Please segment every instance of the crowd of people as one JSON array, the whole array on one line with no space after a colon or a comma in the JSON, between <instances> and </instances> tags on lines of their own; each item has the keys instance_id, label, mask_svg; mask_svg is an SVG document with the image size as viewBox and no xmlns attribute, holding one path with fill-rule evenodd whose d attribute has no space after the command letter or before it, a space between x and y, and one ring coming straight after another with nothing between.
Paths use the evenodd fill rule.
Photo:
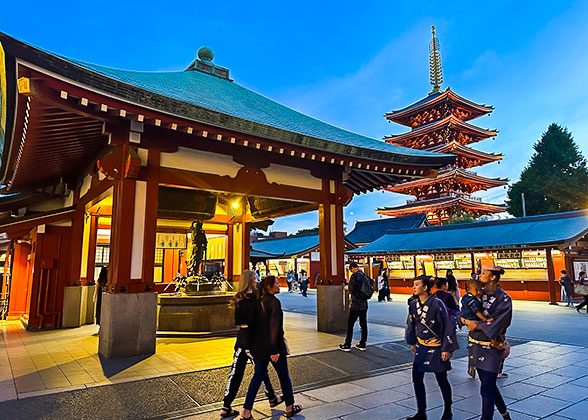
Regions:
<instances>
[{"instance_id":1,"label":"crowd of people","mask_svg":"<svg viewBox=\"0 0 588 420\"><path fill-rule=\"evenodd\" d=\"M495 407L504 420L511 418L497 384L497 379L508 376L501 371L505 358L509 356L510 346L505 336L512 319L512 299L498 284L505 270L498 266L482 266L467 282L464 296L460 297L459 287L452 271L448 270L445 277L417 276L413 283L413 294L408 301L408 315L406 323L405 338L413 354L412 379L418 411L407 420L426 420L426 406L425 373L433 372L445 405L441 420L452 420L452 387L447 374L451 367L452 354L459 348L456 333L458 328L468 329L468 372L473 378L477 375L480 381L481 407L481 420L492 420ZM262 386L272 408L284 403L286 417L292 417L303 409L295 403L288 368L287 356L289 351L283 328L283 314L280 302L275 296L281 289L275 276L268 275L261 279L253 271L245 271L241 277L238 290L233 301L235 309L235 324L239 327L233 359L220 416L224 418L240 414L231 407L242 381L247 361L254 364L254 375L250 382L240 419L252 419L251 411L260 386ZM367 316L368 302L376 290L376 282L364 273L356 263L352 262L348 265L352 275L344 287L349 291L350 301L346 338L338 349L349 353L354 348L360 351L367 351L368 329ZM574 291L583 295L584 299L575 309L588 308L588 276L582 270L576 285L563 269L561 273L562 300L573 307L572 295ZM298 278L291 270L287 275L288 291L292 292L297 285L305 296L309 283L307 274L303 270ZM391 299L386 270L380 270L377 280L378 302ZM269 364L274 366L283 395L277 395L268 376ZM353 330L358 319L361 331L360 340L352 347Z\"/></svg>"},{"instance_id":2,"label":"crowd of people","mask_svg":"<svg viewBox=\"0 0 588 420\"><path fill-rule=\"evenodd\" d=\"M481 420L492 420L495 406L503 419L510 420L510 415L497 385L497 379L506 375L502 374L503 361L509 355L510 347L504 335L512 320L512 302L510 296L500 287L499 282L504 270L497 266L484 266L467 281L466 294L460 299L459 288L452 271L448 270L445 277L417 276L413 283L413 294L408 301L408 316L406 324L405 338L413 354L412 380L417 404L417 412L407 420L426 420L426 394L424 378L426 371L434 374L444 402L444 408L441 420L452 420L452 389L447 373L451 368L451 357L459 347L456 334L457 328L468 328L468 373L473 377L477 374L480 380L480 393L482 397ZM368 301L375 288L375 282L362 272L355 262L348 266L353 274L345 287L349 292L351 301L345 342L338 346L340 350L350 353L354 326L358 318L362 335L359 341L353 348L366 352L368 335L367 324ZM380 290L385 289L378 278Z\"/></svg>"}]
</instances>

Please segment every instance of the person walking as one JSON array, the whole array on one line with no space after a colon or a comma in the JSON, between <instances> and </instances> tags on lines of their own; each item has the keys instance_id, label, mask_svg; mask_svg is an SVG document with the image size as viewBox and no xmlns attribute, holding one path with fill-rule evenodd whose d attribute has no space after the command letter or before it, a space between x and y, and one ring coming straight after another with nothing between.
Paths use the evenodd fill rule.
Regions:
<instances>
[{"instance_id":1,"label":"person walking","mask_svg":"<svg viewBox=\"0 0 588 420\"><path fill-rule=\"evenodd\" d=\"M434 294L440 300L444 303L448 312L450 318L456 327L459 319L459 306L455 303L454 296L448 292L448 282L447 278L439 277L434 278L434 283L436 290Z\"/></svg>"},{"instance_id":2,"label":"person walking","mask_svg":"<svg viewBox=\"0 0 588 420\"><path fill-rule=\"evenodd\" d=\"M252 341L251 350L254 360L254 374L249 386L240 419L248 420L253 418L251 412L259 387L268 373L267 369L270 362L272 363L279 379L286 408L285 417L293 417L302 410L302 406L294 404L294 398L292 386L288 371L287 356L288 350L284 336L283 323L283 313L280 302L275 296L280 292L279 283L275 277L270 275L264 278L258 288L259 310L256 330Z\"/></svg>"},{"instance_id":3,"label":"person walking","mask_svg":"<svg viewBox=\"0 0 588 420\"><path fill-rule=\"evenodd\" d=\"M460 299L460 295L459 286L457 281L451 269L446 270L446 277L448 286L447 291L452 295L457 306L459 306Z\"/></svg>"},{"instance_id":4,"label":"person walking","mask_svg":"<svg viewBox=\"0 0 588 420\"><path fill-rule=\"evenodd\" d=\"M220 412L220 417L225 418L232 417L238 415L238 411L232 409L232 404L237 394L241 384L246 366L249 360L254 364L254 359L250 351L250 348L257 318L258 310L257 298L255 294L257 283L255 273L248 270L241 274L238 290L234 297L231 304L235 309L235 323L239 328L234 349L235 350L231 367L225 390L223 402L223 407ZM283 399L276 395L266 371L266 375L262 379L265 393L269 401L270 407L275 407L282 403Z\"/></svg>"},{"instance_id":5,"label":"person walking","mask_svg":"<svg viewBox=\"0 0 588 420\"><path fill-rule=\"evenodd\" d=\"M288 293L292 293L294 277L293 271L291 270L289 270L287 274L287 279Z\"/></svg>"},{"instance_id":6,"label":"person walking","mask_svg":"<svg viewBox=\"0 0 588 420\"><path fill-rule=\"evenodd\" d=\"M102 297L102 293L107 291L108 271L107 267L103 266L101 269L97 280L93 297L93 300L96 304L96 312L95 316L97 325L100 325Z\"/></svg>"},{"instance_id":7,"label":"person walking","mask_svg":"<svg viewBox=\"0 0 588 420\"><path fill-rule=\"evenodd\" d=\"M349 283L343 287L350 292L351 300L347 328L346 338L344 344L340 344L338 348L343 351L347 352L351 351L351 344L355 322L359 319L361 334L360 341L354 347L361 351L366 351L368 330L367 327L367 317L368 303L365 295L361 292L362 286L364 283L370 287L373 294L374 287L373 280L371 279L360 270L357 263L353 262L348 265L352 273Z\"/></svg>"},{"instance_id":8,"label":"person walking","mask_svg":"<svg viewBox=\"0 0 588 420\"><path fill-rule=\"evenodd\" d=\"M561 284L561 288L562 302L565 302L567 307L573 306L573 282L567 274L566 270L561 270L561 276L559 282Z\"/></svg>"},{"instance_id":9,"label":"person walking","mask_svg":"<svg viewBox=\"0 0 588 420\"><path fill-rule=\"evenodd\" d=\"M588 314L588 293L582 292L581 293L583 297L583 301L578 305L576 307L577 312L579 313L581 308L585 307L586 305L587 309L586 310ZM587 275L585 271L581 271L579 274L578 283L579 286L588 286L588 282ZM583 287L582 289L586 291L588 291L588 287Z\"/></svg>"},{"instance_id":10,"label":"person walking","mask_svg":"<svg viewBox=\"0 0 588 420\"><path fill-rule=\"evenodd\" d=\"M410 302L405 334L405 338L414 356L412 371L412 377L417 405L417 413L407 420L426 420L426 392L424 382L425 371L434 373L444 401L444 409L441 420L452 420L452 390L446 374L451 368L450 359L453 352L459 348L457 341L455 326L453 322L449 317L446 306L431 291L433 278L424 275L414 278L413 291L416 298ZM449 295L452 302L454 299Z\"/></svg>"},{"instance_id":11,"label":"person walking","mask_svg":"<svg viewBox=\"0 0 588 420\"><path fill-rule=\"evenodd\" d=\"M469 328L468 345L469 364L476 368L481 383L480 390L482 401L482 413L481 420L492 420L495 405L504 420L510 420L511 418L496 382L504 359L511 349L505 339L506 330L510 326L512 318L512 301L510 297L498 284L501 276L504 272L504 268L497 266L483 266L479 278L484 288L482 295L483 312L486 317L494 318L492 322L484 322L469 320L462 317L462 322Z\"/></svg>"},{"instance_id":12,"label":"person walking","mask_svg":"<svg viewBox=\"0 0 588 420\"><path fill-rule=\"evenodd\" d=\"M386 268L384 268L382 274L383 279L383 283L385 287L385 296L387 301L391 303L392 299L390 295L390 290L389 279Z\"/></svg>"},{"instance_id":13,"label":"person walking","mask_svg":"<svg viewBox=\"0 0 588 420\"><path fill-rule=\"evenodd\" d=\"M309 286L310 281L305 270L301 270L301 283L300 288L302 296L307 297L308 286Z\"/></svg>"},{"instance_id":14,"label":"person walking","mask_svg":"<svg viewBox=\"0 0 588 420\"><path fill-rule=\"evenodd\" d=\"M384 276L384 272L382 268L377 278L378 292L378 302L384 302L386 297L386 286Z\"/></svg>"}]
</instances>

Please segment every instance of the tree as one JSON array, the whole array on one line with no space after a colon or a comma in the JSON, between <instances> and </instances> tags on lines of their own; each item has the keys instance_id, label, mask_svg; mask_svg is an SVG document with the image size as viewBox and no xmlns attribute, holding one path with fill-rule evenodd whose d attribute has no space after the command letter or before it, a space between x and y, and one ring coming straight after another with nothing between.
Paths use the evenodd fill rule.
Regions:
<instances>
[{"instance_id":1,"label":"tree","mask_svg":"<svg viewBox=\"0 0 588 420\"><path fill-rule=\"evenodd\" d=\"M319 232L319 228L318 226L313 228L309 228L299 229L296 233L296 235L303 234L317 233Z\"/></svg>"},{"instance_id":2,"label":"tree","mask_svg":"<svg viewBox=\"0 0 588 420\"><path fill-rule=\"evenodd\" d=\"M459 210L451 215L447 221L443 224L451 224L468 223L472 223L477 221L476 217L471 213L467 211L463 210Z\"/></svg>"},{"instance_id":3,"label":"tree","mask_svg":"<svg viewBox=\"0 0 588 420\"><path fill-rule=\"evenodd\" d=\"M299 229L296 233L296 235L303 234L318 233L319 231L319 227L317 226L313 228L309 228ZM346 232L347 228L347 221L345 221L343 222L344 228L344 232Z\"/></svg>"},{"instance_id":4,"label":"tree","mask_svg":"<svg viewBox=\"0 0 588 420\"><path fill-rule=\"evenodd\" d=\"M526 215L532 215L571 211L588 207L588 173L586 162L574 140L570 132L565 127L552 123L533 147L535 151L528 165L524 168L518 181L510 186L507 195L508 212L516 217L523 216L521 193L524 193L526 211Z\"/></svg>"}]
</instances>

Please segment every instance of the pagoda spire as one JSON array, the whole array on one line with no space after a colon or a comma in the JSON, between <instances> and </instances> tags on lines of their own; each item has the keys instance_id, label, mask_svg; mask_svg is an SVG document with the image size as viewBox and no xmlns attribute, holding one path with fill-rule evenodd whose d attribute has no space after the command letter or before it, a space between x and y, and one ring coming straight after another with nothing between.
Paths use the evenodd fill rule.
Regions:
<instances>
[{"instance_id":1,"label":"pagoda spire","mask_svg":"<svg viewBox=\"0 0 588 420\"><path fill-rule=\"evenodd\" d=\"M441 84L443 83L443 79L441 59L439 41L435 34L435 26L431 26L432 34L432 38L429 47L430 80L430 84L434 87L431 93L436 93L441 91Z\"/></svg>"}]
</instances>

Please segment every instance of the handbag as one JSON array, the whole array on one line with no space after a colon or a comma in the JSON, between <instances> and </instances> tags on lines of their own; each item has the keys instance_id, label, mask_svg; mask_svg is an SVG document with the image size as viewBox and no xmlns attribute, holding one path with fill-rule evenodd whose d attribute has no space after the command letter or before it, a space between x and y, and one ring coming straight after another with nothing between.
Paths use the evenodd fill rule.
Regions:
<instances>
[{"instance_id":1,"label":"handbag","mask_svg":"<svg viewBox=\"0 0 588 420\"><path fill-rule=\"evenodd\" d=\"M574 291L576 294L583 295L588 295L588 286L583 284L575 284L574 287Z\"/></svg>"}]
</instances>

